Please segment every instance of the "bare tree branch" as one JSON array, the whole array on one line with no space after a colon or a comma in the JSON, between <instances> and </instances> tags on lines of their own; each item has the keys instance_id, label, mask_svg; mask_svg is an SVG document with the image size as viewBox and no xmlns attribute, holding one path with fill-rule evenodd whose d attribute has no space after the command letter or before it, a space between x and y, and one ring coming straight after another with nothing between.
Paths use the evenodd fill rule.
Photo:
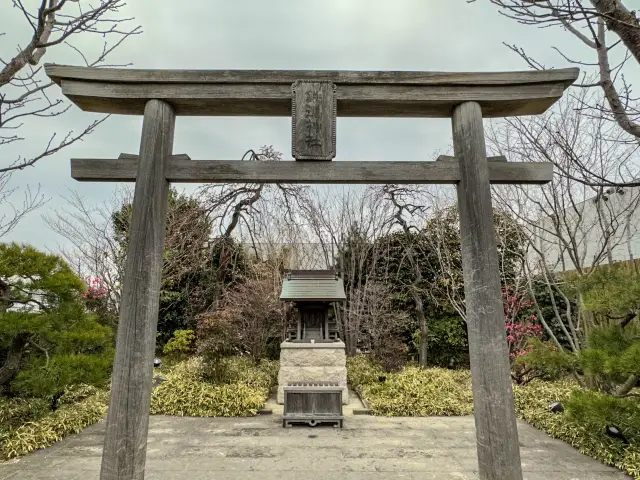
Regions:
<instances>
[{"instance_id":1,"label":"bare tree branch","mask_svg":"<svg viewBox=\"0 0 640 480\"><path fill-rule=\"evenodd\" d=\"M629 2L619 0L489 0L498 7L501 14L522 24L543 27L561 27L593 52L593 58L588 60L571 58L562 52L561 46L551 46L567 62L587 68L586 76L589 77L591 68L597 75L597 81L583 81L575 87L600 89L606 100L605 104L598 101L582 104L579 108L584 115L604 117L614 122L639 144L640 138L640 110L637 99L632 94L632 86L625 81L622 69L628 59L633 58L640 64L640 25L635 11L624 5ZM517 54L532 68L540 70L546 68L526 54L522 47L504 44ZM587 181L594 186L619 185L620 179L612 180L606 177ZM623 60L616 66L611 65L610 54L617 47L623 50L622 54ZM606 34L606 30L616 35L616 39L609 44ZM629 183L621 182L627 186L636 185L635 179Z\"/></svg>"},{"instance_id":2,"label":"bare tree branch","mask_svg":"<svg viewBox=\"0 0 640 480\"><path fill-rule=\"evenodd\" d=\"M62 98L47 93L54 84L44 73L40 63L51 47L57 49L64 45L79 54L87 66L103 66L107 57L128 38L142 32L139 26L129 27L131 20L122 14L127 4L122 0L98 0L91 5L73 0L40 0L35 6L22 0L12 0L12 4L19 12L29 32L28 40L15 39L14 43L19 45L17 53L13 58L2 62L0 73L0 145L17 147L18 142L30 141L26 150L33 152L7 158L6 149L0 169L0 184L15 194L16 190L7 187L11 174L32 166L90 135L107 117L93 121L79 131L57 132L53 126L46 142L39 151L34 141L20 134L34 119L60 117L72 106ZM34 209L43 202L43 198L37 197L26 204L24 212L16 212L13 219L5 224L7 228L0 227L0 233L6 234L25 214ZM94 55L83 41L89 35L98 35L105 39L103 48ZM33 194L33 189L27 195Z\"/></svg>"}]
</instances>

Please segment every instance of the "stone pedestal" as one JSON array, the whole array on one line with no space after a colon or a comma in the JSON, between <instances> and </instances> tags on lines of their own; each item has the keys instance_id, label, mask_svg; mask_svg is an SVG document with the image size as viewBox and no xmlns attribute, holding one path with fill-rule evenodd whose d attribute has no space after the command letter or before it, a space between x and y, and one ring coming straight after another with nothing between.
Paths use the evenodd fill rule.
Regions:
<instances>
[{"instance_id":1,"label":"stone pedestal","mask_svg":"<svg viewBox=\"0 0 640 480\"><path fill-rule=\"evenodd\" d=\"M284 404L284 388L290 382L336 382L342 389L342 404L348 404L347 374L345 346L344 342L312 343L298 343L286 341L281 344L280 365L278 380L278 387L277 400L279 404Z\"/></svg>"}]
</instances>

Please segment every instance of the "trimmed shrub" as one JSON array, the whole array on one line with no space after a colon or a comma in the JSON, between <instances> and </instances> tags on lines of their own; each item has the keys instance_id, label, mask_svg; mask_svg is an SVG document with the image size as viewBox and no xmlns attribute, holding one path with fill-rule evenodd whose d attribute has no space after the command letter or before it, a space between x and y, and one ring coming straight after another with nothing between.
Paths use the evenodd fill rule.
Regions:
<instances>
[{"instance_id":1,"label":"trimmed shrub","mask_svg":"<svg viewBox=\"0 0 640 480\"><path fill-rule=\"evenodd\" d=\"M357 390L368 384L373 384L379 381L379 377L386 375L383 370L382 367L372 361L369 357L362 355L347 358L347 380L349 385L353 388Z\"/></svg>"},{"instance_id":2,"label":"trimmed shrub","mask_svg":"<svg viewBox=\"0 0 640 480\"><path fill-rule=\"evenodd\" d=\"M528 386L514 386L516 408L520 417L533 426L544 431L552 437L565 441L583 453L622 470L636 479L640 479L640 403L637 398L617 398L601 393L582 390L576 383L568 381L552 383L534 380ZM610 423L620 428L630 444L626 445L621 441L606 434L605 428ZM549 404L555 401L562 401L567 413L555 414L549 410Z\"/></svg>"},{"instance_id":3,"label":"trimmed shrub","mask_svg":"<svg viewBox=\"0 0 640 480\"><path fill-rule=\"evenodd\" d=\"M180 379L174 377L161 384L153 393L151 405L151 414L156 414L180 416L209 417L219 417L234 416L243 417L256 415L259 409L264 405L266 393L263 389L238 384L224 385L215 385L190 379Z\"/></svg>"},{"instance_id":4,"label":"trimmed shrub","mask_svg":"<svg viewBox=\"0 0 640 480\"><path fill-rule=\"evenodd\" d=\"M210 362L204 361L201 365L202 378L215 383L232 384L236 383L269 390L273 385L277 384L277 379L279 368L279 362L265 359L261 360L257 365L250 357L233 357L219 360L214 367Z\"/></svg>"},{"instance_id":5,"label":"trimmed shrub","mask_svg":"<svg viewBox=\"0 0 640 480\"><path fill-rule=\"evenodd\" d=\"M104 392L100 389L92 385L78 385L67 389L64 393L59 402L61 404L71 404L79 402L87 398Z\"/></svg>"},{"instance_id":6,"label":"trimmed shrub","mask_svg":"<svg viewBox=\"0 0 640 480\"><path fill-rule=\"evenodd\" d=\"M277 380L278 362L263 361L258 364L247 358L232 358L219 361L224 364L224 379L219 378L220 368L216 368L216 381L210 381L210 368L202 358L197 357L177 364L167 375L167 380L159 385L152 394L151 407L151 414L183 416L220 417L235 416L243 417L256 415L259 409L263 407L272 386Z\"/></svg>"},{"instance_id":7,"label":"trimmed shrub","mask_svg":"<svg viewBox=\"0 0 640 480\"><path fill-rule=\"evenodd\" d=\"M89 397L78 403L63 404L57 410L44 413L41 407L48 405L44 400L24 401L11 401L14 407L8 406L4 401L0 411L4 419L0 423L5 429L0 431L0 459L6 460L23 455L35 450L45 448L60 440L70 434L79 432L84 428L103 419L107 411L108 403L108 393L102 391ZM4 418L11 414L11 419L7 429ZM24 423L16 426L17 419L22 419Z\"/></svg>"},{"instance_id":8,"label":"trimmed shrub","mask_svg":"<svg viewBox=\"0 0 640 480\"><path fill-rule=\"evenodd\" d=\"M38 398L20 399L22 398L9 398L0 396L0 432L8 430L12 428L16 428L27 422L35 421L46 414L50 411L50 407L49 403L46 399Z\"/></svg>"},{"instance_id":9,"label":"trimmed shrub","mask_svg":"<svg viewBox=\"0 0 640 480\"><path fill-rule=\"evenodd\" d=\"M528 423L553 437L564 441L586 454L604 463L615 467L640 480L640 400L637 396L622 398L583 389L574 381L560 381L552 382L536 379L525 385L514 385L514 398L517 415ZM465 370L423 369L407 367L399 373L384 373L381 368L364 355L348 359L348 380L351 386L361 392L369 403L374 415L391 416L467 415L473 413L473 401L470 372ZM622 431L629 444L608 435L605 429L607 425L614 425ZM561 401L566 413L553 413L548 406L555 401Z\"/></svg>"},{"instance_id":10,"label":"trimmed shrub","mask_svg":"<svg viewBox=\"0 0 640 480\"><path fill-rule=\"evenodd\" d=\"M170 360L177 361L182 360L192 353L195 347L195 334L193 330L176 330L165 346L163 348L163 354Z\"/></svg>"},{"instance_id":11,"label":"trimmed shrub","mask_svg":"<svg viewBox=\"0 0 640 480\"><path fill-rule=\"evenodd\" d=\"M387 374L386 382L380 382L363 387L363 393L368 400L374 415L389 416L452 416L467 415L473 413L473 404L469 372L462 370L430 369L426 370L415 367L407 367L402 372L395 374Z\"/></svg>"}]
</instances>

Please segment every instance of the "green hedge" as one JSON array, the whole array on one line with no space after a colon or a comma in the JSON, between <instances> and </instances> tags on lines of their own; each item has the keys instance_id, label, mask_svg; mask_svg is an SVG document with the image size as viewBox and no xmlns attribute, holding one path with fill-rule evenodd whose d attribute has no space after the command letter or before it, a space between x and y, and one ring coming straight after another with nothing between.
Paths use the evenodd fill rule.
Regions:
<instances>
[{"instance_id":1,"label":"green hedge","mask_svg":"<svg viewBox=\"0 0 640 480\"><path fill-rule=\"evenodd\" d=\"M101 391L88 396L84 396L88 389L75 394L83 399L74 403L71 399L72 395L55 411L48 410L48 403L37 400L4 399L0 404L0 459L6 460L23 455L35 450L45 448L60 440L70 434L79 432L87 426L99 421L106 415L108 403L108 393Z\"/></svg>"},{"instance_id":2,"label":"green hedge","mask_svg":"<svg viewBox=\"0 0 640 480\"><path fill-rule=\"evenodd\" d=\"M25 399L4 397L0 396L0 434L12 428L16 428L27 422L35 421L50 412L50 402L42 398L31 398Z\"/></svg>"},{"instance_id":3,"label":"green hedge","mask_svg":"<svg viewBox=\"0 0 640 480\"><path fill-rule=\"evenodd\" d=\"M151 403L151 414L159 414L181 416L200 416L209 417L232 416L244 417L256 415L259 409L263 407L277 378L278 364L272 361L263 361L257 366L250 360L242 358L225 359L216 365L216 380L211 380L211 367L200 358L192 358L176 365L167 375L165 381L153 391ZM222 371L224 379L220 379Z\"/></svg>"},{"instance_id":4,"label":"green hedge","mask_svg":"<svg viewBox=\"0 0 640 480\"><path fill-rule=\"evenodd\" d=\"M466 370L452 370L437 368L423 370L414 366L405 367L402 371L395 373L384 372L381 368L366 357L361 356L348 359L348 383L365 397L374 415L387 416L451 416L468 415L473 413L473 400L471 390L470 372ZM379 377L384 377L385 381L381 382Z\"/></svg>"},{"instance_id":5,"label":"green hedge","mask_svg":"<svg viewBox=\"0 0 640 480\"><path fill-rule=\"evenodd\" d=\"M225 360L223 364L226 381L215 383L207 379L210 369L200 358L194 358L177 364L173 367L159 369L168 379L152 392L151 414L161 414L181 416L253 416L264 404L272 386L277 382L278 362L264 361L257 365L248 359L236 358ZM5 460L23 455L35 450L45 448L73 433L77 433L87 426L96 423L106 416L110 392L90 386L80 386L69 390L60 398L58 410L50 411L50 401L38 398L25 399L0 397L0 460Z\"/></svg>"},{"instance_id":6,"label":"green hedge","mask_svg":"<svg viewBox=\"0 0 640 480\"><path fill-rule=\"evenodd\" d=\"M568 443L583 453L622 470L636 479L640 479L640 401L636 398L617 398L603 394L580 389L578 385L572 382L547 382L535 380L526 386L514 386L515 405L519 416L528 423L552 436ZM607 435L604 430L607 424L614 424L620 428L630 443L629 445ZM566 413L556 414L549 410L549 404L555 401L561 401L566 409Z\"/></svg>"},{"instance_id":7,"label":"green hedge","mask_svg":"<svg viewBox=\"0 0 640 480\"><path fill-rule=\"evenodd\" d=\"M576 383L569 381L548 382L540 380L535 380L525 386L514 385L514 400L518 416L530 424L554 437L569 443L583 453L622 470L640 480L640 402L638 397L620 398L581 389ZM361 392L369 403L374 415L391 416L467 415L473 413L473 402L470 371L466 370L431 369L423 370L410 366L397 373L385 373L365 357L348 358L348 379L351 386ZM629 446L607 435L604 428L610 424L618 426L629 441ZM565 413L557 414L550 411L548 406L555 401L561 401L566 409ZM380 382L378 377L384 375L386 382Z\"/></svg>"},{"instance_id":8,"label":"green hedge","mask_svg":"<svg viewBox=\"0 0 640 480\"><path fill-rule=\"evenodd\" d=\"M364 386L376 383L379 376L387 375L380 366L374 363L369 357L362 355L347 358L347 380L349 385L353 388L359 390Z\"/></svg>"}]
</instances>

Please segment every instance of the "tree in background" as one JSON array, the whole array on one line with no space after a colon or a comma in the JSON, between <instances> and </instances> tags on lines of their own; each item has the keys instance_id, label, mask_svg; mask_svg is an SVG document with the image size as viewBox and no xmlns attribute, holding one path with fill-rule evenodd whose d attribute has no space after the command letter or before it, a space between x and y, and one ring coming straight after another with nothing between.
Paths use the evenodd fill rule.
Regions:
<instances>
[{"instance_id":1,"label":"tree in background","mask_svg":"<svg viewBox=\"0 0 640 480\"><path fill-rule=\"evenodd\" d=\"M434 338L430 332L430 324L440 318L451 318L452 308L437 301L431 289L440 272L440 264L432 249L426 231L418 228L402 229L377 238L373 250L381 253L371 260L373 264L370 280L387 285L390 290L392 305L395 310L407 314L409 319L401 333L405 343L415 346L421 367L426 369L430 348L431 339L437 344L440 339ZM440 328L436 332L443 332ZM451 357L446 360L446 365Z\"/></svg>"},{"instance_id":2,"label":"tree in background","mask_svg":"<svg viewBox=\"0 0 640 480\"><path fill-rule=\"evenodd\" d=\"M525 270L530 297L535 303L535 316L555 346L578 354L584 345L589 329L597 326L593 314L584 308L584 293L580 287L600 266L613 263L615 257L626 256L633 261L632 238L638 227L635 214L640 203L640 191L636 189L614 189L610 192L598 185L589 185L582 181L585 169L596 173L602 178L611 177L626 169L627 164L632 163L637 153L637 145L625 143L618 127L602 118L584 115L580 107L588 98L589 92L583 91L577 95L560 101L555 112L548 112L539 118L509 120L503 126L490 128L487 135L489 148L515 161L544 161L554 163L559 172L550 183L534 188L521 185L493 187L497 204L517 219L523 234L518 237L528 252L522 259L522 265Z\"/></svg>"},{"instance_id":3,"label":"tree in background","mask_svg":"<svg viewBox=\"0 0 640 480\"><path fill-rule=\"evenodd\" d=\"M13 58L1 60L0 81L0 146L32 145L36 141L20 134L28 124L42 118L57 117L65 113L71 105L50 90L54 83L45 75L41 63L44 57L65 47L77 53L86 66L103 66L111 53L129 37L142 32L139 26L130 27L131 19L121 15L127 4L121 0L97 0L91 4L70 0L40 0L36 2L27 2L23 0L10 0L18 17L22 17L23 25L21 38L12 38L0 30L0 40L10 45L5 51L13 50L18 45L18 52ZM10 188L11 175L27 168L77 142L93 132L107 117L92 122L78 133L71 131L61 134L55 130L55 121L50 123L48 141L33 155L9 156L4 148L3 159L7 163L0 166L0 202L12 205L13 214L0 219L0 236L6 235L26 214L41 205L44 199L39 190L31 191L27 186L21 205L13 205L10 200L18 188ZM87 40L93 37L103 39L103 46L91 52Z\"/></svg>"},{"instance_id":4,"label":"tree in background","mask_svg":"<svg viewBox=\"0 0 640 480\"><path fill-rule=\"evenodd\" d=\"M575 85L584 89L574 97L580 102L576 114L589 118L597 118L615 125L619 132L613 134L624 144L636 143L640 136L640 124L638 120L638 101L624 72L624 67L631 62L635 68L640 64L640 23L630 0L592 0L587 2L582 0L489 0L500 8L500 13L522 24L536 26L562 28L569 39L587 47L587 58L575 58L563 51L564 45L550 46L557 51L563 61L578 66L586 73L583 81ZM581 157L577 156L572 160L582 170L577 178L588 184L608 187L618 185L637 186L637 166L630 162L623 169L604 172L581 162ZM524 59L529 67L540 70L548 68L529 56L518 44L506 45ZM558 131L558 140L569 139Z\"/></svg>"},{"instance_id":5,"label":"tree in background","mask_svg":"<svg viewBox=\"0 0 640 480\"><path fill-rule=\"evenodd\" d=\"M297 211L307 196L307 187L298 185L253 183L246 184L207 184L201 187L196 196L206 211L216 237L220 240L217 262L220 274L215 283L216 290L212 300L217 304L221 299L224 292L224 276L226 271L233 270L235 263L235 255L233 250L228 250L226 246L235 244L233 238L246 240L258 259L264 254L260 240L265 240L272 236L274 231L284 230L290 241L299 231L300 219L297 215ZM270 146L263 146L257 151L250 149L243 154L242 160L257 162L276 162L282 160L282 154Z\"/></svg>"},{"instance_id":6,"label":"tree in background","mask_svg":"<svg viewBox=\"0 0 640 480\"><path fill-rule=\"evenodd\" d=\"M626 396L634 388L639 385L640 373L640 336L638 328L623 328L619 325L595 328L590 333L584 348L580 353L579 359L585 378L584 382L588 387L597 389L616 396Z\"/></svg>"},{"instance_id":7,"label":"tree in background","mask_svg":"<svg viewBox=\"0 0 640 480\"><path fill-rule=\"evenodd\" d=\"M428 315L425 311L425 297L438 272L437 258L427 245L419 229L415 225L411 225L407 217L424 215L428 210L428 206L419 201L413 201L412 197L416 197L415 189L393 185L386 185L381 189L384 196L392 204L394 209L391 224L401 227L401 237L395 237L401 243L400 263L395 270L394 284L397 288L398 293L403 293L406 301L410 299L412 310L420 330L418 347L419 357L419 363L422 368L427 368L428 346L428 332L429 328ZM435 311L430 301L429 313Z\"/></svg>"},{"instance_id":8,"label":"tree in background","mask_svg":"<svg viewBox=\"0 0 640 480\"><path fill-rule=\"evenodd\" d=\"M195 329L198 315L206 311L215 303L217 292L234 283L237 277L244 272L246 265L245 255L240 246L231 238L212 239L212 227L206 211L197 199L178 193L173 187L170 191L165 241L165 247L157 338L160 345L164 345L173 335L176 330ZM118 246L116 263L124 264L128 247L129 231L131 222L132 204L127 202L117 211L112 214L115 240Z\"/></svg>"},{"instance_id":9,"label":"tree in background","mask_svg":"<svg viewBox=\"0 0 640 480\"><path fill-rule=\"evenodd\" d=\"M363 298L356 293L362 291L373 268L372 258L376 258L382 253L374 249L375 245L367 237L366 233L359 225L354 223L346 233L344 243L338 249L336 262L342 275L346 297L346 302L337 309L339 324L341 328L341 337L344 339L347 355L355 357L360 339L362 314L360 310L365 307L357 300Z\"/></svg>"},{"instance_id":10,"label":"tree in background","mask_svg":"<svg viewBox=\"0 0 640 480\"><path fill-rule=\"evenodd\" d=\"M99 323L110 327L117 324L117 314L111 310L109 302L108 303L109 290L101 278L97 277L89 277L85 280L87 284L87 289L83 294L86 306L88 310L96 314Z\"/></svg>"},{"instance_id":11,"label":"tree in background","mask_svg":"<svg viewBox=\"0 0 640 480\"><path fill-rule=\"evenodd\" d=\"M451 206L433 212L424 229L427 240L439 266L431 289L432 293L440 303L447 302L466 321L466 315L464 303L464 283L462 267L458 211L457 206ZM498 251L499 267L503 288L515 289L522 278L523 274L521 262L526 253L526 245L522 240L524 233L514 217L510 212L499 208L494 208L494 224Z\"/></svg>"},{"instance_id":12,"label":"tree in background","mask_svg":"<svg viewBox=\"0 0 640 480\"><path fill-rule=\"evenodd\" d=\"M618 396L625 396L634 388L640 384L640 329L636 320L640 303L640 277L636 261L599 266L589 277L577 278L578 287L583 294L583 307L594 316L595 327L588 334L585 347L582 351L580 357L587 379L586 383Z\"/></svg>"},{"instance_id":13,"label":"tree in background","mask_svg":"<svg viewBox=\"0 0 640 480\"><path fill-rule=\"evenodd\" d=\"M99 324L94 315L87 312L82 296L87 286L60 257L43 253L29 246L13 244L0 244L0 279L3 290L0 313L0 347L2 362L0 369L0 387L3 391L50 398L54 408L67 387L79 384L103 385L108 379L113 359L112 334L110 327Z\"/></svg>"},{"instance_id":14,"label":"tree in background","mask_svg":"<svg viewBox=\"0 0 640 480\"><path fill-rule=\"evenodd\" d=\"M306 212L305 218L318 239L323 245L326 252L330 251L335 259L332 266L342 273L347 301L343 304L337 305L335 309L337 323L341 331L341 338L345 341L347 355L352 356L356 355L361 333L361 309L367 307L357 302L351 302L350 298L356 298L356 292L364 286L368 278L372 276L377 259L387 254L374 240L389 233L391 213L391 205L374 188L355 191L329 191L324 199L317 192ZM335 254L331 251L335 245Z\"/></svg>"},{"instance_id":15,"label":"tree in background","mask_svg":"<svg viewBox=\"0 0 640 480\"><path fill-rule=\"evenodd\" d=\"M124 270L124 263L122 259L121 244L119 243L120 233L116 234L116 230L120 225L114 225L113 214L132 202L134 193L131 188L117 188L110 199L98 205L91 205L91 198L84 198L75 193L63 198L67 201L67 207L60 208L50 215L45 215L44 220L52 230L66 240L67 246L57 248L60 254L81 278L98 278L100 287L106 289L106 295L102 295L98 303L103 304L112 320L111 326L115 332L119 315L121 292Z\"/></svg>"},{"instance_id":16,"label":"tree in background","mask_svg":"<svg viewBox=\"0 0 640 480\"><path fill-rule=\"evenodd\" d=\"M407 343L402 337L402 332L408 330L407 326L410 322L410 315L405 311L393 307L392 284L370 280L355 291L349 302L357 306L355 315L359 316L359 324L361 328L361 343L366 350L370 351L374 359L382 364L386 371L398 370L406 363L408 351Z\"/></svg>"},{"instance_id":17,"label":"tree in background","mask_svg":"<svg viewBox=\"0 0 640 480\"><path fill-rule=\"evenodd\" d=\"M217 306L213 305L209 311L200 314L196 334L199 352L213 363L220 359L234 353L249 356L257 363L260 359L277 354L279 345L284 338L284 333L291 308L279 299L282 282L281 271L276 267L263 263L255 263L239 283L226 290L221 303Z\"/></svg>"}]
</instances>

